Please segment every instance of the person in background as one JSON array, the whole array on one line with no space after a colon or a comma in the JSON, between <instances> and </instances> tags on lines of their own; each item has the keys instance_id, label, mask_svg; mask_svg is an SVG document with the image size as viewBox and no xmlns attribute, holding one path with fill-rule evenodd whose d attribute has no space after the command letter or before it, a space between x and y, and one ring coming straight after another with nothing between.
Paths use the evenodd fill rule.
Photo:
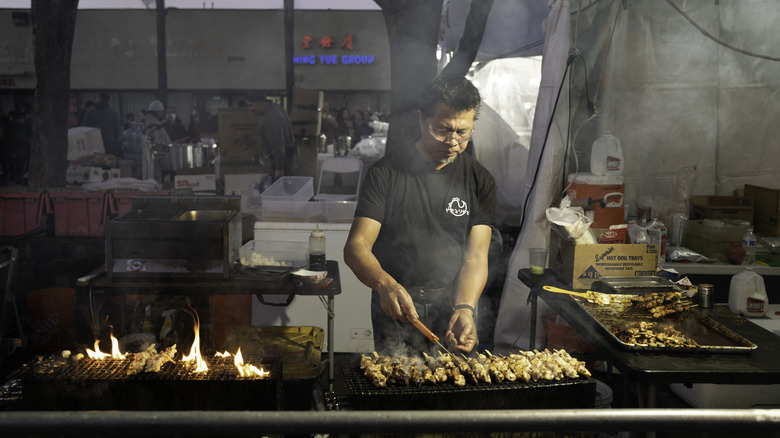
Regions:
<instances>
[{"instance_id":1,"label":"person in background","mask_svg":"<svg viewBox=\"0 0 780 438\"><path fill-rule=\"evenodd\" d=\"M201 117L201 112L198 108L194 108L191 113L191 115L187 131L188 141L191 143L198 143L200 140L204 131L203 128L203 123Z\"/></svg>"},{"instance_id":2,"label":"person in background","mask_svg":"<svg viewBox=\"0 0 780 438\"><path fill-rule=\"evenodd\" d=\"M462 76L435 78L426 88L421 97L418 118L421 136L413 143L394 149L369 168L362 184L354 219L344 249L344 260L360 281L372 289L371 315L376 350L388 354L403 352L410 354L432 349L433 345L408 322L419 320L440 336L453 352L471 353L478 342L474 313L488 277L488 255L495 218L496 184L491 174L472 157L462 153L472 135L481 104L481 97L476 87Z\"/></svg>"},{"instance_id":3,"label":"person in background","mask_svg":"<svg viewBox=\"0 0 780 438\"><path fill-rule=\"evenodd\" d=\"M165 109L161 101L157 100L153 100L149 105L144 114L144 124L143 135L149 137L150 143L155 144L167 145L172 143L170 138L163 125L162 120L165 113Z\"/></svg>"},{"instance_id":4,"label":"person in background","mask_svg":"<svg viewBox=\"0 0 780 438\"><path fill-rule=\"evenodd\" d=\"M169 106L166 110L165 117L165 121L163 122L163 126L168 134L169 137L173 143L180 143L187 142L188 136L185 128L181 120L178 116L177 111L175 107Z\"/></svg>"},{"instance_id":5,"label":"person in background","mask_svg":"<svg viewBox=\"0 0 780 438\"><path fill-rule=\"evenodd\" d=\"M326 144L331 144L335 143L336 138L338 135L338 123L335 116L333 115L332 106L331 102L324 102L323 107L321 131L326 137Z\"/></svg>"},{"instance_id":6,"label":"person in background","mask_svg":"<svg viewBox=\"0 0 780 438\"><path fill-rule=\"evenodd\" d=\"M130 128L135 125L135 115L132 113L128 113L130 114L126 114L125 121L123 127L125 130Z\"/></svg>"},{"instance_id":7,"label":"person in background","mask_svg":"<svg viewBox=\"0 0 780 438\"><path fill-rule=\"evenodd\" d=\"M354 117L355 137L352 142L353 148L362 138L373 135L374 130L368 125L368 121L365 112L361 110L357 110L354 114L353 119Z\"/></svg>"},{"instance_id":8,"label":"person in background","mask_svg":"<svg viewBox=\"0 0 780 438\"><path fill-rule=\"evenodd\" d=\"M106 91L99 94L98 102L85 115L82 125L100 129L105 152L114 156L121 157L121 134L122 132L118 113L109 107L110 96Z\"/></svg>"},{"instance_id":9,"label":"person in background","mask_svg":"<svg viewBox=\"0 0 780 438\"><path fill-rule=\"evenodd\" d=\"M262 157L269 176L273 176L274 181L283 176L291 176L295 175L299 166L299 157L293 134L291 121L285 110L279 105L271 101L263 93L253 93L246 99L250 111L259 116L258 130L263 150Z\"/></svg>"},{"instance_id":10,"label":"person in background","mask_svg":"<svg viewBox=\"0 0 780 438\"><path fill-rule=\"evenodd\" d=\"M352 117L349 109L345 107L340 110L337 115L338 131L339 136L349 136L354 139L355 137L355 129Z\"/></svg>"},{"instance_id":11,"label":"person in background","mask_svg":"<svg viewBox=\"0 0 780 438\"><path fill-rule=\"evenodd\" d=\"M83 123L84 118L87 112L94 107L95 103L91 100L87 100L84 104L84 105L81 111L79 111L78 118L78 125L80 126L84 126Z\"/></svg>"},{"instance_id":12,"label":"person in background","mask_svg":"<svg viewBox=\"0 0 780 438\"><path fill-rule=\"evenodd\" d=\"M29 159L29 153L31 129L22 110L14 110L9 115L9 119L6 126L6 141L8 173L8 183L14 185L23 185Z\"/></svg>"}]
</instances>

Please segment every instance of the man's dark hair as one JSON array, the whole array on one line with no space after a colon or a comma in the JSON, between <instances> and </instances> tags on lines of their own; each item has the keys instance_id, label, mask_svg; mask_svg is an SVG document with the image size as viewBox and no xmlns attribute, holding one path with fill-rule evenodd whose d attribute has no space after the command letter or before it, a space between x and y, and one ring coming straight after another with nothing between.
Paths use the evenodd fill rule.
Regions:
<instances>
[{"instance_id":1,"label":"man's dark hair","mask_svg":"<svg viewBox=\"0 0 780 438\"><path fill-rule=\"evenodd\" d=\"M462 76L443 76L439 75L432 80L425 88L422 95L419 106L420 111L427 117L433 117L437 104L441 102L459 112L475 109L475 113L474 120L478 118L481 105L481 97L479 91L469 80Z\"/></svg>"},{"instance_id":2,"label":"man's dark hair","mask_svg":"<svg viewBox=\"0 0 780 438\"><path fill-rule=\"evenodd\" d=\"M100 94L99 92L99 101L103 103L107 103L110 101L110 97L109 93L105 92L101 92Z\"/></svg>"}]
</instances>

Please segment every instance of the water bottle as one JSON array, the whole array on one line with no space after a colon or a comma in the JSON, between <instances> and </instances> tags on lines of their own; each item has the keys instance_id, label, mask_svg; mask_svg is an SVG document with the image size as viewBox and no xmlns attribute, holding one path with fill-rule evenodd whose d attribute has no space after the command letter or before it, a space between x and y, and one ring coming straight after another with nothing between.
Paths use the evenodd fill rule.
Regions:
<instances>
[{"instance_id":1,"label":"water bottle","mask_svg":"<svg viewBox=\"0 0 780 438\"><path fill-rule=\"evenodd\" d=\"M743 265L750 265L755 262L756 248L756 236L753 232L753 228L749 228L742 238L742 246L745 251L745 256L743 260Z\"/></svg>"}]
</instances>

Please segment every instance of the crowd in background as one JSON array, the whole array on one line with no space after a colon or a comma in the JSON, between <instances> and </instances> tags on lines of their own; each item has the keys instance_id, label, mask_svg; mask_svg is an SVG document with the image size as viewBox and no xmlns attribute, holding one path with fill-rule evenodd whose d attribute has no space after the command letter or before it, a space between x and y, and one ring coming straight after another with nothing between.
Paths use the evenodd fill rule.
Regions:
<instances>
[{"instance_id":1,"label":"crowd in background","mask_svg":"<svg viewBox=\"0 0 780 438\"><path fill-rule=\"evenodd\" d=\"M25 103L23 106L7 113L0 111L0 184L5 185L24 185L29 162L29 148L32 138L32 123L33 109L31 103Z\"/></svg>"},{"instance_id":2,"label":"crowd in background","mask_svg":"<svg viewBox=\"0 0 780 438\"><path fill-rule=\"evenodd\" d=\"M136 161L140 160L140 141L144 125L143 118L147 111L142 109L138 114L128 113L122 122L117 112L111 108L108 93L101 93L96 102L88 99L76 115L76 126L88 126L100 129L106 153L114 155L119 159ZM25 103L20 107L8 112L0 110L0 185L25 185L29 164L29 152L32 139L32 122L33 108L31 103ZM384 121L383 115L362 109L351 110L346 107L335 109L332 103L326 102L322 110L322 133L326 136L327 144L334 144L339 137L348 136L350 147L354 147L361 139L371 135L375 131L369 126L369 121ZM171 106L165 109L163 125L172 143L197 143L205 135L212 135L218 131L217 116L198 108L192 110L187 121L179 115L175 107Z\"/></svg>"}]
</instances>

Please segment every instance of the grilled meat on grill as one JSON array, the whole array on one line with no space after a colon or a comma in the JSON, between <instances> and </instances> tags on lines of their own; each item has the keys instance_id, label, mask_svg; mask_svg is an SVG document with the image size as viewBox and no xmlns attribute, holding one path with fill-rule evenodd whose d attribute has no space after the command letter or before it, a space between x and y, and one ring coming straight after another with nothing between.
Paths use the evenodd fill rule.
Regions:
<instances>
[{"instance_id":1,"label":"grilled meat on grill","mask_svg":"<svg viewBox=\"0 0 780 438\"><path fill-rule=\"evenodd\" d=\"M492 354L489 351L476 357L462 358L442 353L436 358L423 353L423 358L416 357L410 358L403 356L395 358L381 356L374 352L373 356L363 355L360 361L360 366L365 376L376 387L416 385L450 383L456 386L464 386L469 382L473 384L486 384L519 381L559 380L591 375L583 363L562 350L523 351L505 356ZM390 367L382 366L390 363Z\"/></svg>"},{"instance_id":2,"label":"grilled meat on grill","mask_svg":"<svg viewBox=\"0 0 780 438\"><path fill-rule=\"evenodd\" d=\"M632 303L638 307L647 310L655 318L660 318L667 315L688 310L695 306L688 301L682 299L681 292L666 292L662 293L653 293L642 295L637 295L632 298Z\"/></svg>"},{"instance_id":3,"label":"grilled meat on grill","mask_svg":"<svg viewBox=\"0 0 780 438\"><path fill-rule=\"evenodd\" d=\"M677 330L671 324L659 325L654 322L628 322L621 327L614 333L616 337L624 343L663 347L699 347L698 343ZM653 330L658 325L661 330Z\"/></svg>"}]
</instances>

